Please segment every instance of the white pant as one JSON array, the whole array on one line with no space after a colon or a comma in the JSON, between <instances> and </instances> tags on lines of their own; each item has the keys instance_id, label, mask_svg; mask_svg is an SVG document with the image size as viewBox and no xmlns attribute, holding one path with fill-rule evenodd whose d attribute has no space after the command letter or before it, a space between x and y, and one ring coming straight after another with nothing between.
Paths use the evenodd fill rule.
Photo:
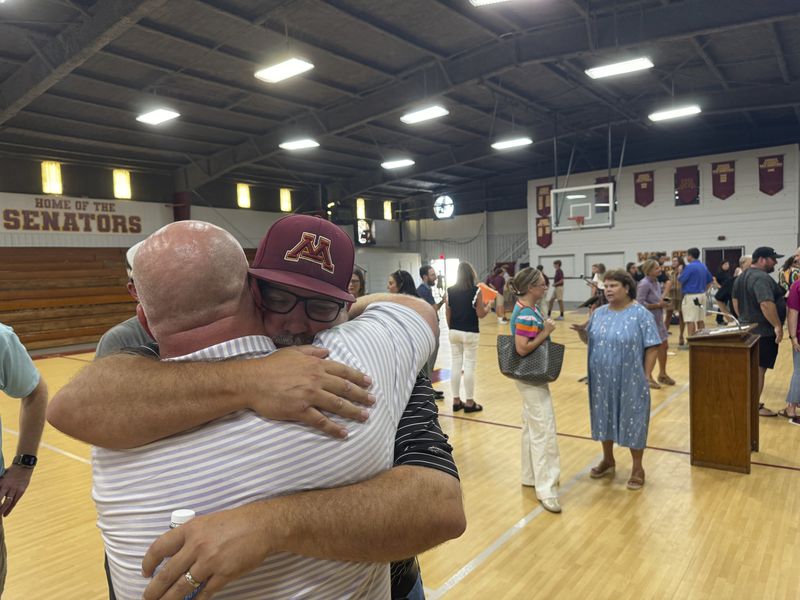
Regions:
<instances>
[{"instance_id":1,"label":"white pant","mask_svg":"<svg viewBox=\"0 0 800 600\"><path fill-rule=\"evenodd\" d=\"M557 497L558 493L557 489L560 476L560 457L557 443L556 428L552 399L547 385L532 385L519 381L515 381L523 399L521 446L521 480L524 485L535 485L537 498L542 499Z\"/></svg>"},{"instance_id":2,"label":"white pant","mask_svg":"<svg viewBox=\"0 0 800 600\"><path fill-rule=\"evenodd\" d=\"M451 372L450 379L452 396L461 398L460 389L462 367L464 375L465 400L474 400L474 377L478 344L480 336L478 333L455 330L450 329L449 334L449 339L451 347Z\"/></svg>"}]
</instances>

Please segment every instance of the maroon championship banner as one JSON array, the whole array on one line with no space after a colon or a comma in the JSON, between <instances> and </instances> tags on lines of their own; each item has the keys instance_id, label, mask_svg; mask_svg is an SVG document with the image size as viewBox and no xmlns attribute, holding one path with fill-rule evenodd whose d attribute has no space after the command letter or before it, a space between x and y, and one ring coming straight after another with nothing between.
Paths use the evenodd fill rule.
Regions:
<instances>
[{"instance_id":1,"label":"maroon championship banner","mask_svg":"<svg viewBox=\"0 0 800 600\"><path fill-rule=\"evenodd\" d=\"M678 206L699 204L699 168L694 164L693 166L679 167L675 170L674 182L675 192L675 205Z\"/></svg>"},{"instance_id":2,"label":"maroon championship banner","mask_svg":"<svg viewBox=\"0 0 800 600\"><path fill-rule=\"evenodd\" d=\"M712 163L712 192L714 196L720 199L726 199L735 193L735 161L722 162Z\"/></svg>"},{"instance_id":3,"label":"maroon championship banner","mask_svg":"<svg viewBox=\"0 0 800 600\"><path fill-rule=\"evenodd\" d=\"M635 173L634 174L635 203L643 207L650 205L654 200L654 171L648 171Z\"/></svg>"},{"instance_id":4,"label":"maroon championship banner","mask_svg":"<svg viewBox=\"0 0 800 600\"><path fill-rule=\"evenodd\" d=\"M784 155L774 155L776 156L761 157L758 159L759 163L759 187L760 191L768 195L774 195L783 189L784 182L783 177Z\"/></svg>"},{"instance_id":5,"label":"maroon championship banner","mask_svg":"<svg viewBox=\"0 0 800 600\"><path fill-rule=\"evenodd\" d=\"M609 212L609 205L611 201L608 196L608 190L605 188L595 190L595 205L594 209L595 213L605 213ZM616 185L615 176L605 177L596 178L595 184L611 183Z\"/></svg>"},{"instance_id":6,"label":"maroon championship banner","mask_svg":"<svg viewBox=\"0 0 800 600\"><path fill-rule=\"evenodd\" d=\"M544 186L537 186L536 190L537 212L540 217L549 217L551 213L551 195L552 185L546 185Z\"/></svg>"},{"instance_id":7,"label":"maroon championship banner","mask_svg":"<svg viewBox=\"0 0 800 600\"><path fill-rule=\"evenodd\" d=\"M541 217L536 219L536 232L537 244L544 249L550 246L552 242L552 231L550 219L549 217Z\"/></svg>"}]
</instances>

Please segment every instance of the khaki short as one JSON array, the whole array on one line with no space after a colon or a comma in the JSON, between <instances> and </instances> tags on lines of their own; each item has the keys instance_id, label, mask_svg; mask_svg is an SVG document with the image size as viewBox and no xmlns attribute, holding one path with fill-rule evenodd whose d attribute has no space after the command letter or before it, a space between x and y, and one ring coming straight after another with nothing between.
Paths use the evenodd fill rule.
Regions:
<instances>
[{"instance_id":1,"label":"khaki short","mask_svg":"<svg viewBox=\"0 0 800 600\"><path fill-rule=\"evenodd\" d=\"M562 300L563 300L564 289L563 285L559 286L555 286L552 288L551 299Z\"/></svg>"},{"instance_id":2,"label":"khaki short","mask_svg":"<svg viewBox=\"0 0 800 600\"><path fill-rule=\"evenodd\" d=\"M696 294L684 294L682 302L682 313L684 321L688 323L693 322L700 322L705 320L706 308L706 294L702 293ZM699 301L699 306L694 303L695 298Z\"/></svg>"}]
</instances>

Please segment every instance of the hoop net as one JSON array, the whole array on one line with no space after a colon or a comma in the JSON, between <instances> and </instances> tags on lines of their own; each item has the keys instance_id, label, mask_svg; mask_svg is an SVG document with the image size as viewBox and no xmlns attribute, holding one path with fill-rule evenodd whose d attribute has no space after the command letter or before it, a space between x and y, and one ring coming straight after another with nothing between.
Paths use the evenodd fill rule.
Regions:
<instances>
[{"instance_id":1,"label":"hoop net","mask_svg":"<svg viewBox=\"0 0 800 600\"><path fill-rule=\"evenodd\" d=\"M572 221L574 223L573 228L580 229L583 227L585 220L585 216L577 215L579 216L568 217L568 220Z\"/></svg>"}]
</instances>

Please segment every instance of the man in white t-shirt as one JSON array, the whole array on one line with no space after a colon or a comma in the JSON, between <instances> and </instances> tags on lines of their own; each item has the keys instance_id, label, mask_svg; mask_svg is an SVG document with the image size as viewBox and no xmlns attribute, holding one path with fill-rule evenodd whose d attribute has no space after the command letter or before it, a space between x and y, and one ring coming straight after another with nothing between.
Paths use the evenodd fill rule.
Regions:
<instances>
[{"instance_id":1,"label":"man in white t-shirt","mask_svg":"<svg viewBox=\"0 0 800 600\"><path fill-rule=\"evenodd\" d=\"M192 431L127 451L95 450L94 493L118 598L140 597L147 582L140 574L142 557L149 544L168 528L170 510L190 507L201 515L290 492L345 485L366 479L391 467L395 429L419 370L434 346L435 315L425 303L412 298L391 304L367 301L361 318L321 333L314 342L329 349L332 358L371 374L376 402L366 423L338 422L350 433L345 442L330 438L301 425L268 421L243 411ZM335 241L310 230L296 232L297 241L280 260L300 267L280 284L271 276L271 286L248 289L244 253L230 235L208 224L184 222L170 225L145 242L137 256L137 274L143 317L160 346L162 358L181 361L257 357L275 349L264 332L251 292L275 313L264 321L268 332L286 342L309 334L309 316L324 329L344 313L346 282L338 291L322 283L309 295L308 280L317 269L330 274L329 286L337 282ZM256 568L224 589L217 597L388 597L388 567L384 564L328 561L287 554L278 545L263 554L271 556L259 565L239 565L243 572ZM193 585L207 581L208 591L216 591L229 574L216 572L203 556L196 556L175 583L182 592L191 593ZM166 563L165 571L185 557L183 552ZM304 541L325 547L325 539ZM260 542L273 543L265 531Z\"/></svg>"}]
</instances>

